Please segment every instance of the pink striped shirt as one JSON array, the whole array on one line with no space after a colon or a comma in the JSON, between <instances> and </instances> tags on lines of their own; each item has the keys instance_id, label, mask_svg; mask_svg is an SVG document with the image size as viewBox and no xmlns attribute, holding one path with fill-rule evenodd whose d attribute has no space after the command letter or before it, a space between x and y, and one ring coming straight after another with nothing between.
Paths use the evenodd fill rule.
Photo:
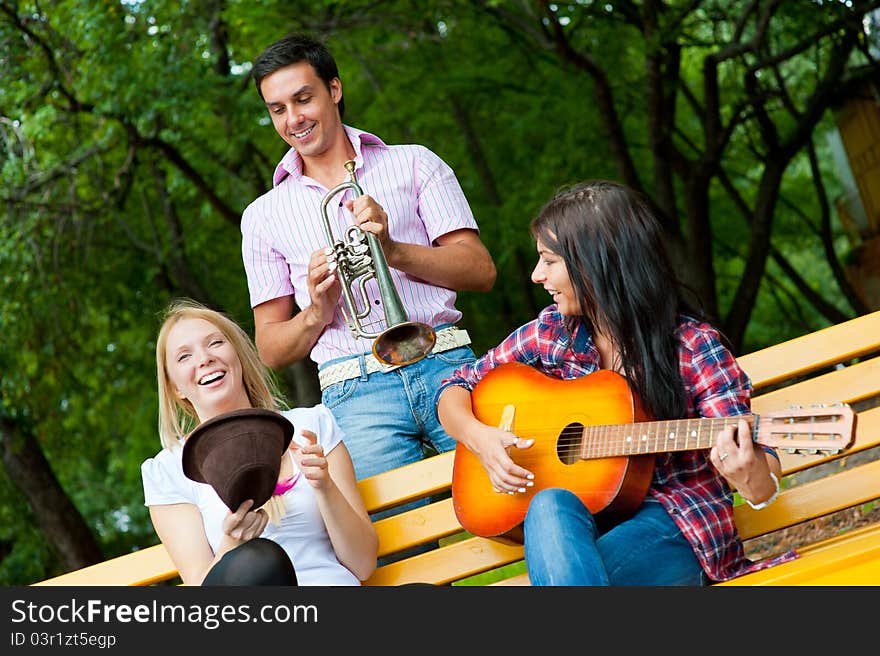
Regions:
<instances>
[{"instance_id":1,"label":"pink striped shirt","mask_svg":"<svg viewBox=\"0 0 880 656\"><path fill-rule=\"evenodd\" d=\"M293 295L298 308L308 307L307 271L311 252L330 246L321 215L321 202L328 189L302 173L302 161L297 151L291 148L275 169L273 188L253 201L244 211L241 222L243 259L252 307L276 298ZM387 213L391 240L429 246L440 236L462 228L478 230L473 214L453 170L432 151L420 145L387 145L375 135L345 125L346 133L354 148L357 180L364 193L374 198ZM462 313L455 308L456 292L421 280L391 267L391 275L410 320L423 322L433 326L454 323L460 319ZM311 358L319 365L331 359L370 352L373 343L367 339L355 339L345 322L341 299L332 323L326 327L311 352ZM328 207L335 239L345 239L345 231L352 223L351 214L341 203L352 197L352 189L336 195ZM379 308L379 296L375 279L366 286L367 300L373 308ZM385 326L384 315L377 310L368 316L377 320L367 328L379 333ZM363 307L359 284L352 290L359 307Z\"/></svg>"}]
</instances>

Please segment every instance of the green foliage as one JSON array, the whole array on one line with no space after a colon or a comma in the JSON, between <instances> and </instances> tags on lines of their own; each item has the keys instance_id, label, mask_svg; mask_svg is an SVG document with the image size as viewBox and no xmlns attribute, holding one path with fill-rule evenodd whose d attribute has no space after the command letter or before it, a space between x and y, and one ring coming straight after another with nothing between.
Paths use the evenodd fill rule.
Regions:
<instances>
[{"instance_id":1,"label":"green foliage","mask_svg":"<svg viewBox=\"0 0 880 656\"><path fill-rule=\"evenodd\" d=\"M481 586L490 585L496 582L501 581L526 573L525 561L523 560L463 579L453 584L455 586Z\"/></svg>"}]
</instances>

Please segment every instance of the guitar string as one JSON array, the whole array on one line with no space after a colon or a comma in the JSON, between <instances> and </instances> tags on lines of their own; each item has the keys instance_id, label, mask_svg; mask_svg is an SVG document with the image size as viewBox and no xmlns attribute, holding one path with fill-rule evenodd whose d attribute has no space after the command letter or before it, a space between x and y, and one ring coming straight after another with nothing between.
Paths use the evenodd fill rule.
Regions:
<instances>
[{"instance_id":1,"label":"guitar string","mask_svg":"<svg viewBox=\"0 0 880 656\"><path fill-rule=\"evenodd\" d=\"M593 458L631 455L710 448L714 445L715 431L737 421L741 417L706 417L677 420L595 425L585 425L581 427L567 426L561 430L540 428L532 429L528 426L516 428L520 436L533 436L541 438L557 434L561 440L572 440L570 444L554 446L561 457L579 455L583 449L580 443L581 436L585 437L587 455ZM815 436L816 431L794 430L785 432L792 436ZM809 440L801 448L815 448L816 440ZM785 438L779 438L776 443L782 448L786 448ZM669 444L669 440L681 440L684 433L684 444ZM842 440L842 433L821 431L822 435L839 435ZM639 426L644 430L629 431L626 427ZM673 428L677 424L684 424L683 428ZM742 415L748 420L754 415ZM800 424L789 424L785 426L796 427ZM662 441L666 443L661 446L657 444ZM697 444L689 444L692 439ZM813 423L805 425L814 427ZM698 426L695 430L694 423Z\"/></svg>"}]
</instances>

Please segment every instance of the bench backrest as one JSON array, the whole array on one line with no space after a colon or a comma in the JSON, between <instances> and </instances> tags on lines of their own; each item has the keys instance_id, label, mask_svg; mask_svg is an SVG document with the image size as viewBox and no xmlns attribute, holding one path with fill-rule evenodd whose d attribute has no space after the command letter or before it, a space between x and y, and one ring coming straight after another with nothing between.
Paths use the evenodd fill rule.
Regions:
<instances>
[{"instance_id":1,"label":"bench backrest","mask_svg":"<svg viewBox=\"0 0 880 656\"><path fill-rule=\"evenodd\" d=\"M880 497L880 460L832 472L826 476L799 485L798 475L880 445L880 357L880 311L738 358L754 384L753 411L759 414L798 405L840 402L850 403L858 412L855 444L843 454L810 456L782 454L784 481L779 500L766 509L757 512L745 505L736 506L736 523L744 539L753 538ZM413 582L448 584L522 560L522 546L465 534L455 517L450 496L453 453L447 453L361 481L359 487L370 513L421 498L431 498L430 504L376 521L380 542L380 557L392 556L416 545L441 542L437 548L379 567L367 585L395 585ZM162 544L38 583L44 585L142 585L175 580L177 573ZM510 583L528 583L515 567Z\"/></svg>"},{"instance_id":2,"label":"bench backrest","mask_svg":"<svg viewBox=\"0 0 880 656\"><path fill-rule=\"evenodd\" d=\"M842 468L844 460L880 445L880 334L880 311L743 356L738 360L752 379L755 390L752 406L756 413L783 409L790 406L840 402L849 403L857 413L855 441L847 451L838 454L807 456L781 453L786 485L777 502L759 512L740 505L736 510L736 522L742 536L746 539L762 535L869 501L880 497L880 460L870 460L857 467Z\"/></svg>"}]
</instances>

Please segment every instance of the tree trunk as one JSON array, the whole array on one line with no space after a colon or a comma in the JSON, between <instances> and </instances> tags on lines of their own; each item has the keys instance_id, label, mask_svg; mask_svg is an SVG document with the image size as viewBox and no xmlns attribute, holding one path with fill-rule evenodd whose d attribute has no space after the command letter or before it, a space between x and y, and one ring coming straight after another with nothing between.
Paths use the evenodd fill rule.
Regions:
<instances>
[{"instance_id":1,"label":"tree trunk","mask_svg":"<svg viewBox=\"0 0 880 656\"><path fill-rule=\"evenodd\" d=\"M317 376L317 366L310 358L293 363L281 371L281 377L289 391L286 396L290 407L311 406L321 402L321 392Z\"/></svg>"},{"instance_id":2,"label":"tree trunk","mask_svg":"<svg viewBox=\"0 0 880 656\"><path fill-rule=\"evenodd\" d=\"M719 314L713 255L713 241L711 225L709 217L709 190L710 178L704 172L690 176L685 185L685 202L687 226L687 243L685 260L682 264L684 268L684 281L696 294L709 320L713 323L719 322Z\"/></svg>"},{"instance_id":3,"label":"tree trunk","mask_svg":"<svg viewBox=\"0 0 880 656\"><path fill-rule=\"evenodd\" d=\"M464 137L472 161L482 185L483 190L492 206L501 208L503 201L489 162L465 103L456 93L450 93L448 97L452 108L453 115ZM529 308L534 310L534 303L529 292L532 285L528 266L523 267L521 253L515 250L513 259L515 263L512 271L518 278L509 288L516 289ZM513 306L506 297L500 307L499 323L510 325L514 324ZM486 244L487 248L492 251L494 244Z\"/></svg>"},{"instance_id":4,"label":"tree trunk","mask_svg":"<svg viewBox=\"0 0 880 656\"><path fill-rule=\"evenodd\" d=\"M770 154L760 185L751 226L751 233L744 270L724 324L724 332L730 340L736 353L740 352L766 267L767 259L771 250L771 237L773 218L783 173L791 157Z\"/></svg>"},{"instance_id":5,"label":"tree trunk","mask_svg":"<svg viewBox=\"0 0 880 656\"><path fill-rule=\"evenodd\" d=\"M87 523L59 484L34 435L11 419L1 418L0 423L0 441L2 445L3 465L10 480L20 491L26 499L39 526L57 555L65 571L72 571L104 560L104 556Z\"/></svg>"}]
</instances>

